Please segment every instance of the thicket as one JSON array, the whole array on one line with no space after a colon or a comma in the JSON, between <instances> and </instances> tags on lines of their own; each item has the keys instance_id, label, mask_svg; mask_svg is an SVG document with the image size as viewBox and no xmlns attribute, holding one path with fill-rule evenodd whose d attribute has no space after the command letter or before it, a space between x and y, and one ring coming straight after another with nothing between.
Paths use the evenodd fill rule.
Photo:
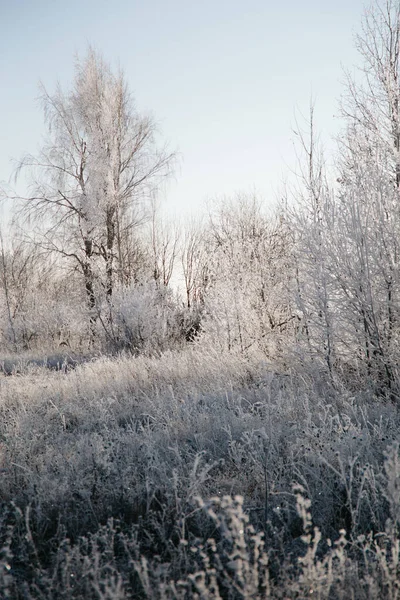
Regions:
<instances>
[{"instance_id":1,"label":"thicket","mask_svg":"<svg viewBox=\"0 0 400 600\"><path fill-rule=\"evenodd\" d=\"M48 136L39 156L23 158L20 168L29 170L32 183L26 197L16 197L12 227L0 233L0 337L2 365L0 372L0 597L20 600L158 598L162 599L317 598L391 599L400 597L400 456L399 452L400 258L400 3L387 0L366 11L357 45L363 61L357 78L348 77L340 108L343 119L334 182L328 178L311 108L306 129L297 128L300 152L298 187L286 191L275 210L266 211L259 197L243 194L215 202L204 221L181 225L164 222L154 199L177 158L161 142L154 120L138 111L122 73L116 74L92 49L78 65L72 91L42 92Z\"/></svg>"}]
</instances>

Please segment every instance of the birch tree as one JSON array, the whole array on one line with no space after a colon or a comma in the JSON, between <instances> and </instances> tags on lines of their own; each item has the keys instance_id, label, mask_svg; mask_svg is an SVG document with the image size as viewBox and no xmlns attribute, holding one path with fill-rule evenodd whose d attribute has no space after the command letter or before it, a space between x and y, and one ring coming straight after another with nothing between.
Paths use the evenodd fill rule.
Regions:
<instances>
[{"instance_id":1,"label":"birch tree","mask_svg":"<svg viewBox=\"0 0 400 600\"><path fill-rule=\"evenodd\" d=\"M93 336L99 295L102 291L110 301L116 281L123 282L126 275L124 240L143 216L143 208L163 178L169 174L174 156L165 147L157 144L157 128L153 119L138 112L122 71L114 72L99 54L90 49L86 57L76 64L74 85L71 91L66 93L58 86L53 96L42 87L42 102L48 130L48 137L38 156L26 156L20 167L31 167L33 175L31 193L22 200L22 211L39 226L41 246L50 252L58 253L73 263L83 277Z\"/></svg>"}]
</instances>

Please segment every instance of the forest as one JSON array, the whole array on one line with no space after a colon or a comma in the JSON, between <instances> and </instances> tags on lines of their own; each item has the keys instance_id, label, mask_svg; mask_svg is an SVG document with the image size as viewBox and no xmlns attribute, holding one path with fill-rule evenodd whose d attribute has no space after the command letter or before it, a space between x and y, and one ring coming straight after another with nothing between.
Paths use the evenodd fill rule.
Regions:
<instances>
[{"instance_id":1,"label":"forest","mask_svg":"<svg viewBox=\"0 0 400 600\"><path fill-rule=\"evenodd\" d=\"M355 42L360 58L356 75L347 70L340 104L341 132L335 142L335 167L327 166L311 101L307 118L296 124L299 164L296 183L285 188L273 207L256 194L240 192L213 202L206 216L178 222L164 216L158 194L177 170L180 156L163 141L155 119L138 109L122 69L116 72L99 52L91 48L77 61L72 88L40 89L46 134L39 153L22 157L14 176L16 182L29 181L25 196L4 185L1 199L13 208L10 223L0 227L0 595L3 600L214 600L288 599L400 600L400 1L377 0L364 14Z\"/></svg>"}]
</instances>

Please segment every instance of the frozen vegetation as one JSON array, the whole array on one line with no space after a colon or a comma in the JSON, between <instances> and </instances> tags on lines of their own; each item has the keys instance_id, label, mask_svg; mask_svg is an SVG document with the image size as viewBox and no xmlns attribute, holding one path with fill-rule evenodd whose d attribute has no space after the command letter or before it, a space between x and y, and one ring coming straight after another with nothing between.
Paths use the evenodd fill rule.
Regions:
<instances>
[{"instance_id":1,"label":"frozen vegetation","mask_svg":"<svg viewBox=\"0 0 400 600\"><path fill-rule=\"evenodd\" d=\"M0 584L4 598L269 598L303 598L312 593L322 598L363 598L395 598L397 594L400 505L399 414L396 406L367 392L350 394L345 388L336 389L324 378L272 371L260 355L248 356L194 347L153 358L138 357L102 358L78 367L67 374L38 369L30 373L1 379L1 524L2 550Z\"/></svg>"},{"instance_id":2,"label":"frozen vegetation","mask_svg":"<svg viewBox=\"0 0 400 600\"><path fill-rule=\"evenodd\" d=\"M333 181L328 177L311 106L308 123L297 130L300 158L298 184L269 212L259 198L244 193L216 201L202 222L166 223L154 199L177 157L162 144L153 119L138 112L122 72L115 73L93 49L77 64L72 90L41 91L48 136L38 156L26 156L20 163L33 182L26 197L13 197L15 210L11 228L0 231L0 599L11 600L208 600L293 599L392 600L400 597L400 93L400 3L395 0L381 1L365 14L358 42L362 67L356 81L349 76L340 109L343 120Z\"/></svg>"}]
</instances>

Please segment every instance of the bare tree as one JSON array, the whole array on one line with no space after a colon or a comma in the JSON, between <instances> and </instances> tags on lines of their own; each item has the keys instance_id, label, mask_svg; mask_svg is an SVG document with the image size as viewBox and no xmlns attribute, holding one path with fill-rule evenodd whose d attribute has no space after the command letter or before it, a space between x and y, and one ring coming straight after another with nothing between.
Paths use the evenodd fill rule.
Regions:
<instances>
[{"instance_id":1,"label":"bare tree","mask_svg":"<svg viewBox=\"0 0 400 600\"><path fill-rule=\"evenodd\" d=\"M5 249L3 235L0 227L0 241L1 263L1 281L4 292L6 306L7 316L12 337L13 342L14 350L17 350L17 340L16 333L14 325L14 320L12 312L10 294L10 285L7 264L6 252Z\"/></svg>"},{"instance_id":2,"label":"bare tree","mask_svg":"<svg viewBox=\"0 0 400 600\"><path fill-rule=\"evenodd\" d=\"M313 357L321 356L331 376L334 356L334 334L332 308L333 298L332 283L328 267L326 249L327 229L331 227L331 211L333 199L326 178L323 152L315 126L315 106L311 100L305 131L297 119L295 132L300 152L298 156L300 189L296 191L297 202L295 208L289 211L289 221L296 241L294 256L296 267L294 281L294 292L304 331L308 349Z\"/></svg>"},{"instance_id":3,"label":"bare tree","mask_svg":"<svg viewBox=\"0 0 400 600\"><path fill-rule=\"evenodd\" d=\"M366 135L374 137L382 146L386 146L392 157L393 165L393 181L398 189L400 188L400 90L399 69L400 47L400 5L398 0L375 0L370 8L366 9L362 21L360 33L355 36L356 47L362 59L362 63L359 69L360 77L355 79L350 73L346 72L346 93L343 97L341 105L342 114L347 120L351 129L363 130Z\"/></svg>"},{"instance_id":4,"label":"bare tree","mask_svg":"<svg viewBox=\"0 0 400 600\"><path fill-rule=\"evenodd\" d=\"M189 309L198 304L203 304L209 281L208 270L208 255L206 241L206 232L203 224L192 221L185 228L181 255L181 259L185 290L186 307Z\"/></svg>"},{"instance_id":5,"label":"bare tree","mask_svg":"<svg viewBox=\"0 0 400 600\"><path fill-rule=\"evenodd\" d=\"M114 73L99 55L90 48L85 60L77 62L73 90L65 94L59 86L53 96L42 87L42 101L48 129L48 140L37 157L26 156L20 167L31 167L34 177L31 194L22 199L22 212L40 226L42 248L57 253L74 262L84 279L93 335L96 318L97 288L104 289L106 297L111 298L116 279L122 280L126 271L124 247L125 235L140 219L142 209L161 181L170 172L174 155L157 145L155 122L149 117L141 115L136 109L122 72Z\"/></svg>"},{"instance_id":6,"label":"bare tree","mask_svg":"<svg viewBox=\"0 0 400 600\"><path fill-rule=\"evenodd\" d=\"M375 3L365 14L361 34L356 37L356 44L362 58L362 65L357 79L347 76L347 94L341 102L346 127L339 141L338 184L335 189L327 184L314 130L312 108L310 114L310 134L297 131L303 155L302 186L298 207L293 211L291 224L296 237L297 297L306 335L306 349L314 356L323 356L331 374L345 364L360 376L358 383L369 381L378 389L394 398L398 392L400 289L400 233L399 76L400 4L391 0Z\"/></svg>"},{"instance_id":7,"label":"bare tree","mask_svg":"<svg viewBox=\"0 0 400 600\"><path fill-rule=\"evenodd\" d=\"M157 284L168 286L173 275L178 250L179 236L179 230L176 223L166 222L162 217L160 213L160 209L156 201L152 201L151 211L150 235L151 239L151 250L153 266L153 278Z\"/></svg>"},{"instance_id":8,"label":"bare tree","mask_svg":"<svg viewBox=\"0 0 400 600\"><path fill-rule=\"evenodd\" d=\"M236 347L245 352L252 347L258 347L267 355L277 358L282 347L281 340L293 319L288 293L287 281L290 276L290 246L283 221L276 215L267 215L260 200L254 195L239 194L233 199L225 200L215 206L210 218L206 241L207 263L207 288L205 296L205 307L204 330L209 332L221 345L231 349Z\"/></svg>"},{"instance_id":9,"label":"bare tree","mask_svg":"<svg viewBox=\"0 0 400 600\"><path fill-rule=\"evenodd\" d=\"M363 333L364 358L369 372L375 373L391 390L395 379L399 330L398 323L400 312L400 272L399 267L400 245L400 85L399 76L400 44L400 4L394 0L375 1L364 15L361 32L356 38L356 46L362 58L360 76L357 80L347 74L347 93L342 103L342 113L347 122L347 129L341 140L340 181L341 229L348 232L346 245L352 247L352 255L356 260L350 261L348 256L344 257L343 266L347 265L348 270L346 278L348 283L351 268L353 285L351 293L347 290L349 302L358 315L359 328Z\"/></svg>"}]
</instances>

